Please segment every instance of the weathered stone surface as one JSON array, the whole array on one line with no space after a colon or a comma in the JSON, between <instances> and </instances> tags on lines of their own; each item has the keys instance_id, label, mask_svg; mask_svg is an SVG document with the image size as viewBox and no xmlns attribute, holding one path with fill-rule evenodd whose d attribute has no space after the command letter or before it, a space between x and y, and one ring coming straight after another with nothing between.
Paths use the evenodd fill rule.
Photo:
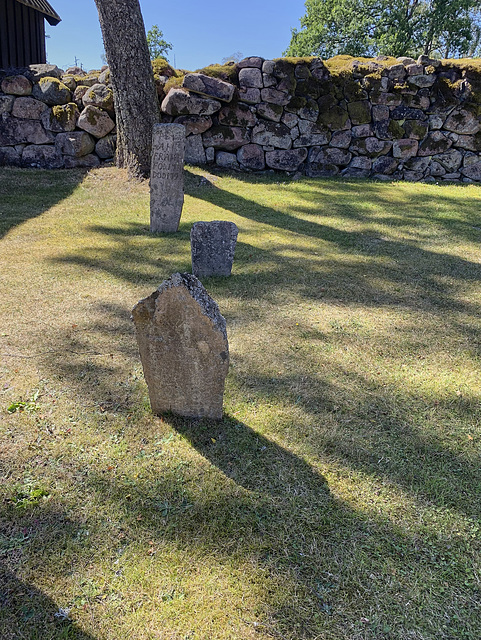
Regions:
<instances>
[{"instance_id":1,"label":"weathered stone surface","mask_svg":"<svg viewBox=\"0 0 481 640\"><path fill-rule=\"evenodd\" d=\"M334 132L330 141L330 146L344 149L348 149L351 143L352 135L351 131L347 130L345 131Z\"/></svg>"},{"instance_id":2,"label":"weathered stone surface","mask_svg":"<svg viewBox=\"0 0 481 640\"><path fill-rule=\"evenodd\" d=\"M87 106L91 105L113 113L114 106L113 97L113 91L104 84L96 83L83 94L82 99L83 105Z\"/></svg>"},{"instance_id":3,"label":"weathered stone surface","mask_svg":"<svg viewBox=\"0 0 481 640\"><path fill-rule=\"evenodd\" d=\"M25 76L21 75L16 75L14 76L8 76L3 79L1 85L1 90L6 94L10 94L20 96L29 96L32 92L32 84Z\"/></svg>"},{"instance_id":4,"label":"weathered stone surface","mask_svg":"<svg viewBox=\"0 0 481 640\"><path fill-rule=\"evenodd\" d=\"M331 137L331 133L325 130L319 129L316 124L310 121L300 120L298 126L299 126L300 136L294 140L294 147L307 147L317 145L321 146L329 143Z\"/></svg>"},{"instance_id":5,"label":"weathered stone surface","mask_svg":"<svg viewBox=\"0 0 481 640\"><path fill-rule=\"evenodd\" d=\"M425 66L431 66L435 68L439 67L441 63L441 61L436 59L433 59L426 55L420 55L417 60L417 64L419 64Z\"/></svg>"},{"instance_id":6,"label":"weathered stone surface","mask_svg":"<svg viewBox=\"0 0 481 640\"><path fill-rule=\"evenodd\" d=\"M34 82L38 82L41 78L50 77L54 78L61 79L63 74L62 70L55 65L45 64L33 64L28 66Z\"/></svg>"},{"instance_id":7,"label":"weathered stone surface","mask_svg":"<svg viewBox=\"0 0 481 640\"><path fill-rule=\"evenodd\" d=\"M231 84L222 80L199 73L189 73L184 76L182 86L190 91L225 102L231 102L236 88Z\"/></svg>"},{"instance_id":8,"label":"weathered stone surface","mask_svg":"<svg viewBox=\"0 0 481 640\"><path fill-rule=\"evenodd\" d=\"M357 125L352 127L351 132L353 136L360 138L372 137L374 134L371 124L364 124L362 125Z\"/></svg>"},{"instance_id":9,"label":"weathered stone surface","mask_svg":"<svg viewBox=\"0 0 481 640\"><path fill-rule=\"evenodd\" d=\"M215 158L215 149L212 147L207 147L205 148L206 162L208 163L210 163L214 162Z\"/></svg>"},{"instance_id":10,"label":"weathered stone surface","mask_svg":"<svg viewBox=\"0 0 481 640\"><path fill-rule=\"evenodd\" d=\"M252 142L261 145L276 147L282 149L288 149L291 147L292 141L290 129L281 123L263 122L254 127L252 134Z\"/></svg>"},{"instance_id":11,"label":"weathered stone surface","mask_svg":"<svg viewBox=\"0 0 481 640\"><path fill-rule=\"evenodd\" d=\"M0 147L0 166L20 166L21 160L21 152L11 145L6 147Z\"/></svg>"},{"instance_id":12,"label":"weathered stone surface","mask_svg":"<svg viewBox=\"0 0 481 640\"><path fill-rule=\"evenodd\" d=\"M392 157L383 156L377 158L373 160L372 169L373 173L378 174L392 175L396 170L399 164L399 162L396 158Z\"/></svg>"},{"instance_id":13,"label":"weathered stone surface","mask_svg":"<svg viewBox=\"0 0 481 640\"><path fill-rule=\"evenodd\" d=\"M187 164L200 165L206 163L206 156L202 140L202 136L199 134L186 137L185 141L184 162Z\"/></svg>"},{"instance_id":14,"label":"weathered stone surface","mask_svg":"<svg viewBox=\"0 0 481 640\"><path fill-rule=\"evenodd\" d=\"M10 116L2 117L0 129L0 146L6 146L26 143L33 144L46 144L53 143L54 137L52 133L46 132L40 122L36 120L17 118Z\"/></svg>"},{"instance_id":15,"label":"weathered stone surface","mask_svg":"<svg viewBox=\"0 0 481 640\"><path fill-rule=\"evenodd\" d=\"M224 151L218 151L216 155L216 164L221 167L225 169L237 171L241 169L237 160L236 154Z\"/></svg>"},{"instance_id":16,"label":"weathered stone surface","mask_svg":"<svg viewBox=\"0 0 481 640\"><path fill-rule=\"evenodd\" d=\"M261 98L260 89L256 88L246 87L241 87L239 90L239 100L248 104L256 104L260 102Z\"/></svg>"},{"instance_id":17,"label":"weathered stone surface","mask_svg":"<svg viewBox=\"0 0 481 640\"><path fill-rule=\"evenodd\" d=\"M61 78L62 83L72 92L74 92L77 86L77 82L73 76L65 75Z\"/></svg>"},{"instance_id":18,"label":"weathered stone surface","mask_svg":"<svg viewBox=\"0 0 481 640\"><path fill-rule=\"evenodd\" d=\"M373 105L372 110L372 118L374 122L384 121L388 120L389 116L389 107L385 105L376 104L378 105Z\"/></svg>"},{"instance_id":19,"label":"weathered stone surface","mask_svg":"<svg viewBox=\"0 0 481 640\"><path fill-rule=\"evenodd\" d=\"M53 145L27 145L23 151L21 161L23 166L53 169L64 167L64 162L62 157Z\"/></svg>"},{"instance_id":20,"label":"weathered stone surface","mask_svg":"<svg viewBox=\"0 0 481 640\"><path fill-rule=\"evenodd\" d=\"M429 127L428 122L424 121L414 120L406 120L403 126L405 131L406 137L414 139L421 140L425 137L428 132Z\"/></svg>"},{"instance_id":21,"label":"weathered stone surface","mask_svg":"<svg viewBox=\"0 0 481 640\"><path fill-rule=\"evenodd\" d=\"M261 90L261 97L264 102L266 102L283 106L287 105L290 101L290 96L286 93L270 87Z\"/></svg>"},{"instance_id":22,"label":"weathered stone surface","mask_svg":"<svg viewBox=\"0 0 481 640\"><path fill-rule=\"evenodd\" d=\"M445 175L446 171L444 167L436 161L431 161L429 167L429 174L434 177L440 177Z\"/></svg>"},{"instance_id":23,"label":"weathered stone surface","mask_svg":"<svg viewBox=\"0 0 481 640\"><path fill-rule=\"evenodd\" d=\"M298 125L299 119L299 118L296 114L285 111L280 121L291 129Z\"/></svg>"},{"instance_id":24,"label":"weathered stone surface","mask_svg":"<svg viewBox=\"0 0 481 640\"><path fill-rule=\"evenodd\" d=\"M397 106L401 104L402 100L401 96L397 94L389 92L382 91L371 95L371 101L373 105Z\"/></svg>"},{"instance_id":25,"label":"weathered stone surface","mask_svg":"<svg viewBox=\"0 0 481 640\"><path fill-rule=\"evenodd\" d=\"M477 141L475 136L462 135L458 135L456 140L453 142L455 147L460 148L464 150L471 151L480 151L481 143Z\"/></svg>"},{"instance_id":26,"label":"weathered stone surface","mask_svg":"<svg viewBox=\"0 0 481 640\"><path fill-rule=\"evenodd\" d=\"M265 169L265 156L261 145L254 144L248 144L241 147L237 152L237 160L245 168L255 171L260 171Z\"/></svg>"},{"instance_id":27,"label":"weathered stone surface","mask_svg":"<svg viewBox=\"0 0 481 640\"><path fill-rule=\"evenodd\" d=\"M403 80L406 74L405 66L399 63L386 68L382 69L381 74L393 80Z\"/></svg>"},{"instance_id":28,"label":"weathered stone surface","mask_svg":"<svg viewBox=\"0 0 481 640\"><path fill-rule=\"evenodd\" d=\"M161 284L158 290L135 306L132 313L145 378L148 386L151 405L154 414L172 413L187 417L198 418L222 419L224 385L229 365L229 352L225 321L215 302L208 294L198 279L194 275L177 273Z\"/></svg>"},{"instance_id":29,"label":"weathered stone surface","mask_svg":"<svg viewBox=\"0 0 481 640\"><path fill-rule=\"evenodd\" d=\"M161 107L162 112L166 113L173 116L192 115L203 115L208 116L217 112L221 107L221 103L217 100L206 98L193 94L181 89L171 89L163 101Z\"/></svg>"},{"instance_id":30,"label":"weathered stone surface","mask_svg":"<svg viewBox=\"0 0 481 640\"><path fill-rule=\"evenodd\" d=\"M75 90L73 94L72 100L79 108L83 108L83 97L85 94L89 89L90 88L84 85L78 85Z\"/></svg>"},{"instance_id":31,"label":"weathered stone surface","mask_svg":"<svg viewBox=\"0 0 481 640\"><path fill-rule=\"evenodd\" d=\"M270 74L263 73L262 75L263 81L263 86L267 88L267 87L276 86L277 84L277 79L273 76Z\"/></svg>"},{"instance_id":32,"label":"weathered stone surface","mask_svg":"<svg viewBox=\"0 0 481 640\"><path fill-rule=\"evenodd\" d=\"M452 145L452 141L440 131L435 131L431 133L423 140L419 146L418 153L419 156L428 156L438 154L448 150Z\"/></svg>"},{"instance_id":33,"label":"weathered stone surface","mask_svg":"<svg viewBox=\"0 0 481 640\"><path fill-rule=\"evenodd\" d=\"M65 74L68 75L85 76L88 74L85 70L78 66L74 65L65 70Z\"/></svg>"},{"instance_id":34,"label":"weathered stone surface","mask_svg":"<svg viewBox=\"0 0 481 640\"><path fill-rule=\"evenodd\" d=\"M424 176L423 172L412 171L406 170L405 169L403 177L405 181L414 182L420 181Z\"/></svg>"},{"instance_id":35,"label":"weathered stone surface","mask_svg":"<svg viewBox=\"0 0 481 640\"><path fill-rule=\"evenodd\" d=\"M234 106L226 106L221 109L218 115L219 123L220 124L236 127L249 127L254 126L257 120L255 115L248 106L241 103Z\"/></svg>"},{"instance_id":36,"label":"weathered stone surface","mask_svg":"<svg viewBox=\"0 0 481 640\"><path fill-rule=\"evenodd\" d=\"M15 98L13 95L0 95L0 115L11 113L14 104Z\"/></svg>"},{"instance_id":37,"label":"weathered stone surface","mask_svg":"<svg viewBox=\"0 0 481 640\"><path fill-rule=\"evenodd\" d=\"M319 116L319 109L317 103L313 100L308 100L307 105L303 107L298 110L298 117L305 120L309 120L316 123Z\"/></svg>"},{"instance_id":38,"label":"weathered stone surface","mask_svg":"<svg viewBox=\"0 0 481 640\"><path fill-rule=\"evenodd\" d=\"M95 147L95 141L88 133L81 131L76 131L68 133L59 133L55 139L55 146L58 153L74 157L81 157L91 153Z\"/></svg>"},{"instance_id":39,"label":"weathered stone surface","mask_svg":"<svg viewBox=\"0 0 481 640\"><path fill-rule=\"evenodd\" d=\"M475 181L481 181L481 161L462 168L461 171L462 175Z\"/></svg>"},{"instance_id":40,"label":"weathered stone surface","mask_svg":"<svg viewBox=\"0 0 481 640\"><path fill-rule=\"evenodd\" d=\"M402 120L406 119L415 120L426 120L426 114L422 110L414 108L409 107L405 105L400 105L394 109L391 113L391 118L395 120Z\"/></svg>"},{"instance_id":41,"label":"weathered stone surface","mask_svg":"<svg viewBox=\"0 0 481 640\"><path fill-rule=\"evenodd\" d=\"M256 56L251 56L244 59L237 63L237 68L240 69L248 68L248 67L261 69L265 72L264 65L271 62L273 61L266 61L265 63L263 58Z\"/></svg>"},{"instance_id":42,"label":"weathered stone surface","mask_svg":"<svg viewBox=\"0 0 481 640\"><path fill-rule=\"evenodd\" d=\"M438 130L442 128L444 122L444 118L443 118L437 114L431 114L428 119L429 125L429 129L432 130Z\"/></svg>"},{"instance_id":43,"label":"weathered stone surface","mask_svg":"<svg viewBox=\"0 0 481 640\"><path fill-rule=\"evenodd\" d=\"M460 109L448 116L444 124L444 129L460 134L474 135L481 130L481 124L478 118L472 113L464 109Z\"/></svg>"},{"instance_id":44,"label":"weathered stone surface","mask_svg":"<svg viewBox=\"0 0 481 640\"><path fill-rule=\"evenodd\" d=\"M219 149L230 151L236 150L241 146L250 142L250 137L248 131L240 127L230 127L223 125L213 127L205 133L203 135L203 140L204 146L210 146Z\"/></svg>"},{"instance_id":45,"label":"weathered stone surface","mask_svg":"<svg viewBox=\"0 0 481 640\"><path fill-rule=\"evenodd\" d=\"M106 111L93 106L89 105L81 113L77 123L77 127L86 131L97 138L102 138L113 130L115 126L115 124Z\"/></svg>"},{"instance_id":46,"label":"weathered stone surface","mask_svg":"<svg viewBox=\"0 0 481 640\"><path fill-rule=\"evenodd\" d=\"M59 80L57 78L49 77L42 77L37 84L34 84L32 91L33 97L46 103L47 105L52 106L66 104L70 102L72 97L70 90Z\"/></svg>"},{"instance_id":47,"label":"weathered stone surface","mask_svg":"<svg viewBox=\"0 0 481 640\"><path fill-rule=\"evenodd\" d=\"M35 120L39 120L44 112L49 110L49 108L45 103L30 97L19 97L15 99L12 110L12 115L18 118L22 118Z\"/></svg>"},{"instance_id":48,"label":"weathered stone surface","mask_svg":"<svg viewBox=\"0 0 481 640\"><path fill-rule=\"evenodd\" d=\"M193 273L197 278L214 277L220 276L227 277L231 275L238 233L238 228L234 223L226 221L214 221L210 222L196 222L192 227L190 235L191 246L192 268Z\"/></svg>"},{"instance_id":49,"label":"weathered stone surface","mask_svg":"<svg viewBox=\"0 0 481 640\"><path fill-rule=\"evenodd\" d=\"M380 140L375 137L369 137L363 138L354 139L349 149L361 155L366 155L372 158L389 153L393 144L389 141Z\"/></svg>"},{"instance_id":50,"label":"weathered stone surface","mask_svg":"<svg viewBox=\"0 0 481 640\"><path fill-rule=\"evenodd\" d=\"M407 79L408 83L416 86L417 87L422 88L431 87L434 83L436 79L436 75L410 75Z\"/></svg>"},{"instance_id":51,"label":"weathered stone surface","mask_svg":"<svg viewBox=\"0 0 481 640\"><path fill-rule=\"evenodd\" d=\"M297 148L299 149L267 151L265 155L267 167L268 166L273 169L292 172L297 170L302 162L307 158L307 149L303 148Z\"/></svg>"},{"instance_id":52,"label":"weathered stone surface","mask_svg":"<svg viewBox=\"0 0 481 640\"><path fill-rule=\"evenodd\" d=\"M404 162L404 167L409 170L417 172L425 172L429 166L431 161L429 157L424 157L420 158L414 157Z\"/></svg>"},{"instance_id":53,"label":"weathered stone surface","mask_svg":"<svg viewBox=\"0 0 481 640\"><path fill-rule=\"evenodd\" d=\"M353 125L359 125L366 124L371 122L371 104L369 100L365 100L348 103L347 107L350 118Z\"/></svg>"},{"instance_id":54,"label":"weathered stone surface","mask_svg":"<svg viewBox=\"0 0 481 640\"><path fill-rule=\"evenodd\" d=\"M258 68L242 68L239 72L238 78L240 87L253 88L263 88L263 79L261 70Z\"/></svg>"},{"instance_id":55,"label":"weathered stone surface","mask_svg":"<svg viewBox=\"0 0 481 640\"><path fill-rule=\"evenodd\" d=\"M42 113L41 120L43 125L47 130L55 132L67 132L74 131L79 117L79 111L75 103L69 103L66 105L61 105L55 106Z\"/></svg>"},{"instance_id":56,"label":"weathered stone surface","mask_svg":"<svg viewBox=\"0 0 481 640\"><path fill-rule=\"evenodd\" d=\"M192 115L190 116L180 116L174 119L174 123L182 124L185 128L186 134L187 137L192 134L196 135L201 134L208 130L212 125L212 118L209 116L200 116Z\"/></svg>"},{"instance_id":57,"label":"weathered stone surface","mask_svg":"<svg viewBox=\"0 0 481 640\"><path fill-rule=\"evenodd\" d=\"M106 160L114 157L116 152L116 148L117 136L114 134L109 134L106 136L98 140L95 146L95 151L99 158Z\"/></svg>"},{"instance_id":58,"label":"weathered stone surface","mask_svg":"<svg viewBox=\"0 0 481 640\"><path fill-rule=\"evenodd\" d=\"M411 57L401 56L403 57L399 57L396 59L398 63L402 64L407 67L408 65L415 64L416 61L412 58Z\"/></svg>"},{"instance_id":59,"label":"weathered stone surface","mask_svg":"<svg viewBox=\"0 0 481 640\"><path fill-rule=\"evenodd\" d=\"M320 147L313 147L309 153L309 162L318 164L327 165L331 164L343 166L348 165L353 155L349 152L338 148Z\"/></svg>"},{"instance_id":60,"label":"weathered stone surface","mask_svg":"<svg viewBox=\"0 0 481 640\"><path fill-rule=\"evenodd\" d=\"M443 153L435 155L432 158L433 160L438 162L445 168L448 173L457 172L462 163L463 159L462 153L458 150L454 149L451 149Z\"/></svg>"},{"instance_id":61,"label":"weathered stone surface","mask_svg":"<svg viewBox=\"0 0 481 640\"><path fill-rule=\"evenodd\" d=\"M417 140L413 140L408 138L409 139L401 139L394 142L393 147L393 157L398 158L406 159L417 155L418 149L419 144Z\"/></svg>"},{"instance_id":62,"label":"weathered stone surface","mask_svg":"<svg viewBox=\"0 0 481 640\"><path fill-rule=\"evenodd\" d=\"M268 120L275 122L280 122L281 118L283 114L283 107L278 105L264 102L257 105L257 112L259 116Z\"/></svg>"},{"instance_id":63,"label":"weathered stone surface","mask_svg":"<svg viewBox=\"0 0 481 640\"><path fill-rule=\"evenodd\" d=\"M424 67L415 63L406 66L406 71L409 77L410 76L418 76L423 75L424 71Z\"/></svg>"},{"instance_id":64,"label":"weathered stone surface","mask_svg":"<svg viewBox=\"0 0 481 640\"><path fill-rule=\"evenodd\" d=\"M184 199L184 177L183 173L185 141L185 130L183 126L178 124L156 124L153 128L150 188L150 232L162 232L171 233L177 231L181 216Z\"/></svg>"}]
</instances>

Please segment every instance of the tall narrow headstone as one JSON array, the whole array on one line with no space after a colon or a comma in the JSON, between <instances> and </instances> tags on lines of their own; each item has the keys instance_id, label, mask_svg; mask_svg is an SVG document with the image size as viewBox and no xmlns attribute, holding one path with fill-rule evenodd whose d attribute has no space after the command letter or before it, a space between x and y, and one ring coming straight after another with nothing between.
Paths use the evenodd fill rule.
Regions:
<instances>
[{"instance_id":1,"label":"tall narrow headstone","mask_svg":"<svg viewBox=\"0 0 481 640\"><path fill-rule=\"evenodd\" d=\"M178 230L184 199L184 178L183 174L185 141L185 126L178 124L156 124L153 128L150 191L150 231L172 233Z\"/></svg>"},{"instance_id":2,"label":"tall narrow headstone","mask_svg":"<svg viewBox=\"0 0 481 640\"><path fill-rule=\"evenodd\" d=\"M161 284L157 291L137 304L132 312L144 374L148 387L152 410L156 415L169 412L186 417L222 419L224 385L229 365L229 354L225 320L216 304L196 277L186 273L176 273Z\"/></svg>"},{"instance_id":3,"label":"tall narrow headstone","mask_svg":"<svg viewBox=\"0 0 481 640\"><path fill-rule=\"evenodd\" d=\"M195 276L199 278L214 276L230 276L232 268L238 233L238 228L234 223L226 221L213 221L209 222L195 222L190 233L191 244L192 270Z\"/></svg>"}]
</instances>

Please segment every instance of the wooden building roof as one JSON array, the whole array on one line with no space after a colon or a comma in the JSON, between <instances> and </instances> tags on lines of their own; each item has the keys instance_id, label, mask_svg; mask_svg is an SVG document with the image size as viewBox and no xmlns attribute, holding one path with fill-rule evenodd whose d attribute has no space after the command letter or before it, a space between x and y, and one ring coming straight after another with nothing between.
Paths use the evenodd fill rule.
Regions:
<instances>
[{"instance_id":1,"label":"wooden building roof","mask_svg":"<svg viewBox=\"0 0 481 640\"><path fill-rule=\"evenodd\" d=\"M43 14L50 25L54 26L58 24L61 20L60 16L56 13L52 6L45 0L15 0L18 2L39 12Z\"/></svg>"}]
</instances>

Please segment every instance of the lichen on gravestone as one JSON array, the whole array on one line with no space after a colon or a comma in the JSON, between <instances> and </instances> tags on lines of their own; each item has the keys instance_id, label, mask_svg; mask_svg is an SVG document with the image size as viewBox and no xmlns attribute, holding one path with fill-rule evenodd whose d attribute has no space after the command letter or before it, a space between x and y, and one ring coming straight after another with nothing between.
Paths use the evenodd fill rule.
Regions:
<instances>
[{"instance_id":1,"label":"lichen on gravestone","mask_svg":"<svg viewBox=\"0 0 481 640\"><path fill-rule=\"evenodd\" d=\"M132 311L132 318L135 324L137 340L153 413L158 415L169 413L192 418L222 419L224 385L229 365L229 352L225 320L219 310L218 306L195 276L185 273L175 273L161 284L153 294L139 302Z\"/></svg>"}]
</instances>

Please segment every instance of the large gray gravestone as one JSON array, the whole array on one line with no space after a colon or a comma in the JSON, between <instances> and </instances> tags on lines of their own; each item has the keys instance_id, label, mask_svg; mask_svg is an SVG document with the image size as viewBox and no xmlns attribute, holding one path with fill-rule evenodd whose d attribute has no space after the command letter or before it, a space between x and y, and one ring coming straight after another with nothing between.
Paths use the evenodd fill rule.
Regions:
<instances>
[{"instance_id":1,"label":"large gray gravestone","mask_svg":"<svg viewBox=\"0 0 481 640\"><path fill-rule=\"evenodd\" d=\"M238 228L234 223L226 221L214 221L210 222L195 222L190 233L191 242L192 270L195 276L199 278L214 276L230 276L232 268L238 233Z\"/></svg>"},{"instance_id":2,"label":"large gray gravestone","mask_svg":"<svg viewBox=\"0 0 481 640\"><path fill-rule=\"evenodd\" d=\"M137 303L132 312L144 374L148 387L152 410L156 415L169 412L186 417L222 419L224 385L229 365L229 354L225 320L216 304L196 277L190 274L176 273L162 283L156 292Z\"/></svg>"},{"instance_id":3,"label":"large gray gravestone","mask_svg":"<svg viewBox=\"0 0 481 640\"><path fill-rule=\"evenodd\" d=\"M150 191L150 231L172 233L178 230L184 199L184 178L183 174L185 141L185 126L178 124L156 124L153 128Z\"/></svg>"}]
</instances>

